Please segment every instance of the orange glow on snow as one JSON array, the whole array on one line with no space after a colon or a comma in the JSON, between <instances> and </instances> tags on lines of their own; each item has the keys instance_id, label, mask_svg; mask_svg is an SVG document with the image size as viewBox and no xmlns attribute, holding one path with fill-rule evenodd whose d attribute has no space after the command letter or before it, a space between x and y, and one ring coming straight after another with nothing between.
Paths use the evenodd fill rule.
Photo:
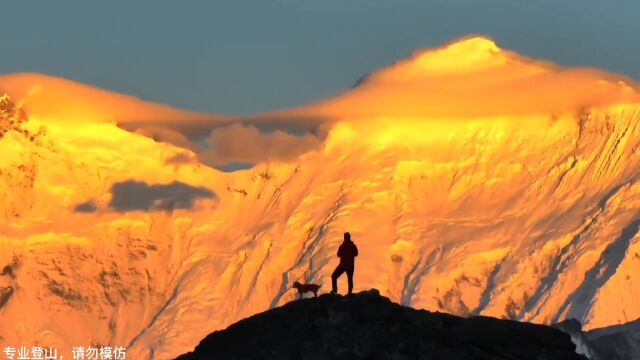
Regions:
<instances>
[{"instance_id":1,"label":"orange glow on snow","mask_svg":"<svg viewBox=\"0 0 640 360\"><path fill-rule=\"evenodd\" d=\"M326 290L343 231L350 230L361 253L356 261L356 291L376 287L387 297L410 306L465 315L481 314L544 323L576 316L590 329L640 318L640 292L638 236L629 235L640 205L640 102L637 85L629 79L595 70L563 68L504 50L487 38L470 37L436 49L423 51L369 75L360 85L340 96L299 108L235 118L179 110L61 79L35 74L0 75L0 89L21 104L30 118L24 127L35 133L42 127L47 131L32 140L13 130L0 140L0 268L17 263L7 275L0 275L0 291L12 292L0 311L0 348L7 344L37 344L67 347L91 343L130 345L129 359L172 358L189 350L209 332L295 298L289 283L298 280L321 283ZM251 169L225 173L201 163L205 160L255 162ZM201 150L193 140L194 135L211 140L212 148ZM280 130L313 129L317 132L298 137ZM278 132L259 132L262 125L280 125ZM582 283L588 276L596 286Z\"/></svg>"},{"instance_id":2,"label":"orange glow on snow","mask_svg":"<svg viewBox=\"0 0 640 360\"><path fill-rule=\"evenodd\" d=\"M367 121L372 118L382 117L427 119L436 118L460 119L480 117L529 115L567 111L590 106L604 106L623 103L633 103L638 101L638 87L632 80L591 69L565 69L546 62L529 59L501 49L489 39L477 37L453 43L439 49L420 51L407 60L400 61L387 68L372 73L357 87L343 95L317 104L292 110L274 113L273 116L320 118Z\"/></svg>"}]
</instances>

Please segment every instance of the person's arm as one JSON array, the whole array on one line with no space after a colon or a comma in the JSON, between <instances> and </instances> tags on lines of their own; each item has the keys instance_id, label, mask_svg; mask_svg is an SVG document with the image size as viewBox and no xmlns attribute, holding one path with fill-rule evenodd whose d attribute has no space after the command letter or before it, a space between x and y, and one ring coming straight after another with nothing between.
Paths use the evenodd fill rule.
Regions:
<instances>
[{"instance_id":1,"label":"person's arm","mask_svg":"<svg viewBox=\"0 0 640 360\"><path fill-rule=\"evenodd\" d=\"M355 244L354 242L353 247L354 257L357 257L358 255L358 249L356 245Z\"/></svg>"},{"instance_id":2,"label":"person's arm","mask_svg":"<svg viewBox=\"0 0 640 360\"><path fill-rule=\"evenodd\" d=\"M341 244L338 249L337 254L337 255L340 259L343 255L344 251L344 246L345 245Z\"/></svg>"}]
</instances>

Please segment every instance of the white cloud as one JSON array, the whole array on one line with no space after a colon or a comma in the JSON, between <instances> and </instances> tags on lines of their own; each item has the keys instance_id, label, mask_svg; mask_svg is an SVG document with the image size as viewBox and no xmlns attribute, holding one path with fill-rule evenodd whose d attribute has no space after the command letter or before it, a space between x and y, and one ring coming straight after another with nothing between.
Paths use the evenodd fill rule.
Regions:
<instances>
[{"instance_id":1,"label":"white cloud","mask_svg":"<svg viewBox=\"0 0 640 360\"><path fill-rule=\"evenodd\" d=\"M214 129L209 138L212 148L202 151L198 154L202 162L213 165L236 163L255 163L268 160L289 160L319 147L323 140L309 133L299 137L280 130L262 134L257 127L249 125L234 124L230 126Z\"/></svg>"}]
</instances>

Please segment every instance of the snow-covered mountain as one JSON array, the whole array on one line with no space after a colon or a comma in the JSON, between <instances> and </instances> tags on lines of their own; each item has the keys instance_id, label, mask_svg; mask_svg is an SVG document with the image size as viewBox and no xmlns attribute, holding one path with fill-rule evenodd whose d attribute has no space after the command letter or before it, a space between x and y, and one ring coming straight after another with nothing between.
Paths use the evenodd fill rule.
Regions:
<instances>
[{"instance_id":1,"label":"snow-covered mountain","mask_svg":"<svg viewBox=\"0 0 640 360\"><path fill-rule=\"evenodd\" d=\"M224 173L202 164L186 139L200 123L216 124L222 119L174 110L122 96L97 109L106 94L67 83L38 76L0 78L0 88L23 105L29 120L0 138L0 347L39 344L71 350L72 346L105 345L128 347L127 359L167 359L190 350L207 334L243 318L294 299L291 282L299 280L329 285L343 231L350 231L361 252L356 262L355 289L378 288L384 295L404 305L462 315L479 314L550 324L572 317L582 322L585 330L624 323L640 318L640 238L637 234L640 223L640 102L636 85L628 79L588 69L565 69L505 51L486 38L467 38L434 50L423 51L366 77L358 86L341 96L312 105L252 117L251 121L297 122L318 127L319 144L294 158L257 163L252 169ZM147 132L131 132L117 126L122 120L158 124L188 135L170 143L157 141ZM67 93L62 106L58 95Z\"/></svg>"}]
</instances>

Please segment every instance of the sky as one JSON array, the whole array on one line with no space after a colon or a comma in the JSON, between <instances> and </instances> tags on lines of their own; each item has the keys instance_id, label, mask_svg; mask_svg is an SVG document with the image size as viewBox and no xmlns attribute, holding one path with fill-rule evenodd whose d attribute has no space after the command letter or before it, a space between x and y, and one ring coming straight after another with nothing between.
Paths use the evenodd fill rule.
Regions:
<instances>
[{"instance_id":1,"label":"sky","mask_svg":"<svg viewBox=\"0 0 640 360\"><path fill-rule=\"evenodd\" d=\"M500 46L536 58L547 59L562 65L597 67L640 79L640 48L637 44L640 33L640 0L595 1L573 0L482 0L419 1L415 0L319 0L113 1L104 2L23 0L3 4L0 16L0 31L4 34L0 54L0 74L29 71L58 76L186 109L221 114L249 114L302 105L336 95L352 86L363 75L408 56L418 49L434 47L469 34L485 34L496 40Z\"/></svg>"}]
</instances>

